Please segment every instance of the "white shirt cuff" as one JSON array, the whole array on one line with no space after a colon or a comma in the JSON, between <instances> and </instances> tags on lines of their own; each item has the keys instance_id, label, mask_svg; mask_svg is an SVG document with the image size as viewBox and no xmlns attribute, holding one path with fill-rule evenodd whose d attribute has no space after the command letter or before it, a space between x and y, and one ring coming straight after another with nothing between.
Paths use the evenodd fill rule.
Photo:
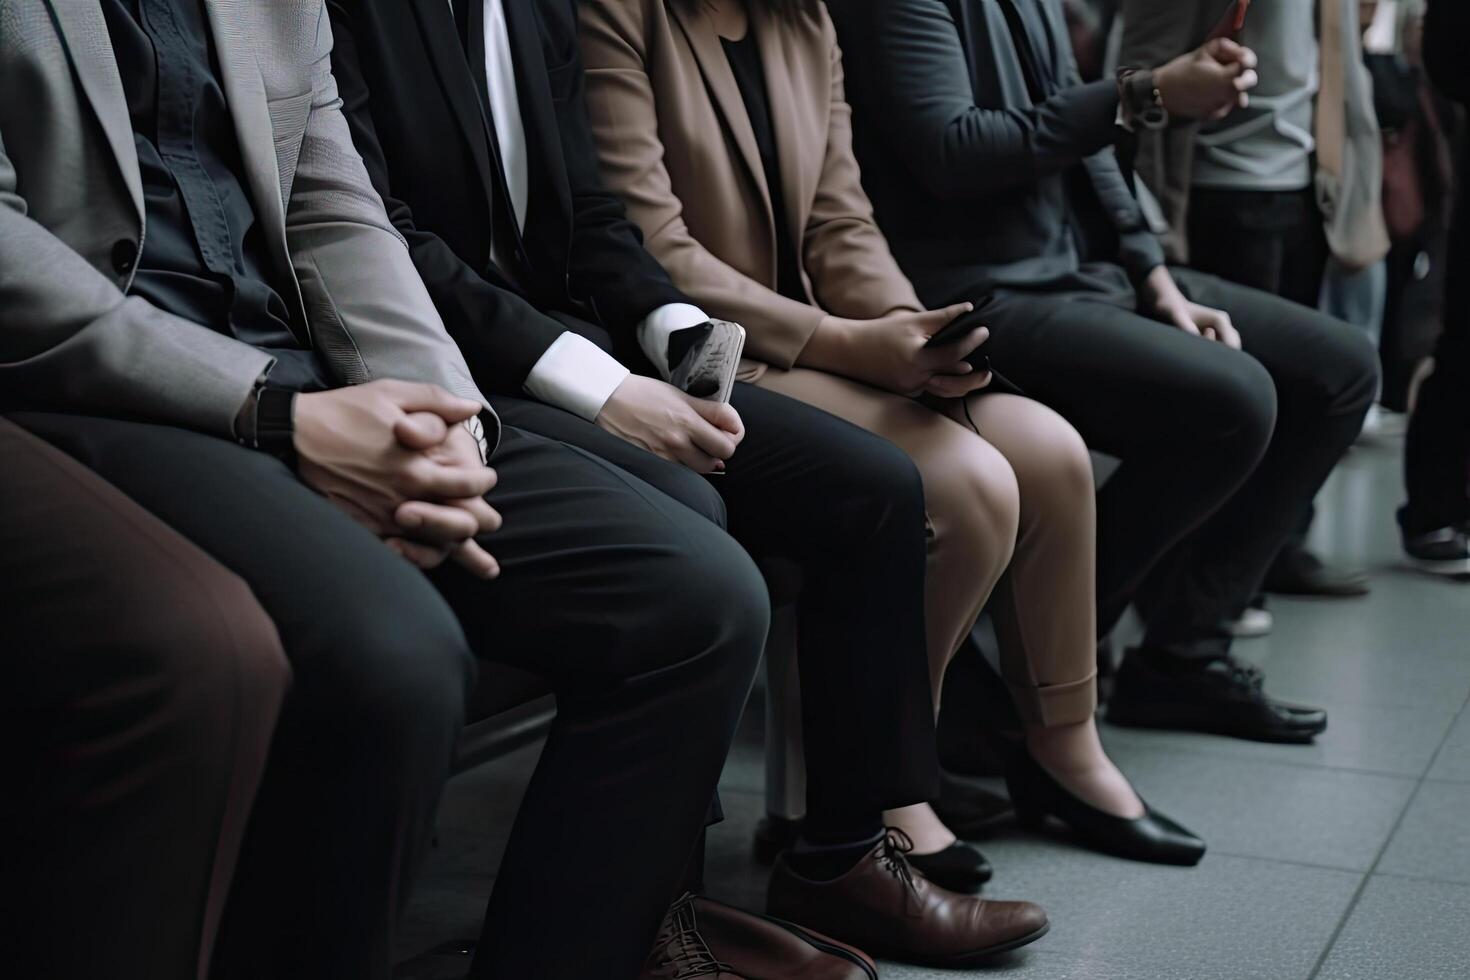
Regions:
<instances>
[{"instance_id":1,"label":"white shirt cuff","mask_svg":"<svg viewBox=\"0 0 1470 980\"><path fill-rule=\"evenodd\" d=\"M525 391L533 398L571 412L589 421L595 421L608 399L630 373L629 369L588 339L572 332L563 332L547 349L531 370L524 386Z\"/></svg>"},{"instance_id":2,"label":"white shirt cuff","mask_svg":"<svg viewBox=\"0 0 1470 980\"><path fill-rule=\"evenodd\" d=\"M671 370L668 360L668 339L673 332L707 322L710 317L699 308L687 303L671 303L658 307L647 315L638 327L638 337L641 348L657 369L664 380L669 380Z\"/></svg>"}]
</instances>

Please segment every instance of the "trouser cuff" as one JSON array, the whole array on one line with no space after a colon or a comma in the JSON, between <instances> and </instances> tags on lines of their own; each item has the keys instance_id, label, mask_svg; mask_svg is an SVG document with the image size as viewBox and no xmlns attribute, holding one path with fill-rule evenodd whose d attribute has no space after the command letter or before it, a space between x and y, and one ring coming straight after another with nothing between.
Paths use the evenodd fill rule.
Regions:
<instances>
[{"instance_id":1,"label":"trouser cuff","mask_svg":"<svg viewBox=\"0 0 1470 980\"><path fill-rule=\"evenodd\" d=\"M1014 702L1025 724L1029 726L1053 727L1081 723L1093 717L1097 707L1097 693L1096 672L1078 680L1054 685L1008 684Z\"/></svg>"}]
</instances>

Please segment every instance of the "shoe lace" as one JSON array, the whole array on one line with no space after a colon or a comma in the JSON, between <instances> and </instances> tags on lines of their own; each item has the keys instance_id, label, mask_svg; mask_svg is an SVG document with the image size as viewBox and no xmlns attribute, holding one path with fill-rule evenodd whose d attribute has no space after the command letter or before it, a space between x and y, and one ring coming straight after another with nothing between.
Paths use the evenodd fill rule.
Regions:
<instances>
[{"instance_id":1,"label":"shoe lace","mask_svg":"<svg viewBox=\"0 0 1470 980\"><path fill-rule=\"evenodd\" d=\"M1249 688L1254 693L1260 693L1263 687L1264 679L1263 672L1255 666L1243 663L1232 657L1226 658L1226 664L1229 669L1232 682L1237 685Z\"/></svg>"},{"instance_id":2,"label":"shoe lace","mask_svg":"<svg viewBox=\"0 0 1470 980\"><path fill-rule=\"evenodd\" d=\"M913 851L915 846L910 836L904 830L894 827L886 827L878 853L878 859L885 869L903 884L913 903L913 908L918 909L922 903L915 877L916 874L922 877L922 873L913 868L906 855Z\"/></svg>"},{"instance_id":3,"label":"shoe lace","mask_svg":"<svg viewBox=\"0 0 1470 980\"><path fill-rule=\"evenodd\" d=\"M698 977L717 976L723 973L734 973L733 967L717 958L700 933L691 898L686 898L671 908L662 925L652 956L654 969L674 972L662 974L673 980L691 980Z\"/></svg>"}]
</instances>

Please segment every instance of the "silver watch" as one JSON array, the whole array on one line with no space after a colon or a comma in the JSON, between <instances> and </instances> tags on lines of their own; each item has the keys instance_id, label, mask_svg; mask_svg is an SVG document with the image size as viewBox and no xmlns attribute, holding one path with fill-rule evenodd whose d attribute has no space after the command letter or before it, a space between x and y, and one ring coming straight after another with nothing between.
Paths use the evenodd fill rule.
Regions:
<instances>
[{"instance_id":1,"label":"silver watch","mask_svg":"<svg viewBox=\"0 0 1470 980\"><path fill-rule=\"evenodd\" d=\"M488 465L489 451L488 441L482 421L478 415L467 419L461 423L475 440L478 447L482 465Z\"/></svg>"}]
</instances>

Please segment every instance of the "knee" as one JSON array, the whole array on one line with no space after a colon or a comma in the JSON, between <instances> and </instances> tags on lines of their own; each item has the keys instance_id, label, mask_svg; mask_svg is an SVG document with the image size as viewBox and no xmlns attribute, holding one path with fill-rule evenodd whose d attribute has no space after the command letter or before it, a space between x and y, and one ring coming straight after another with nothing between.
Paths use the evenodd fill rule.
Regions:
<instances>
[{"instance_id":1,"label":"knee","mask_svg":"<svg viewBox=\"0 0 1470 980\"><path fill-rule=\"evenodd\" d=\"M865 551L874 538L888 534L904 535L919 532L925 521L924 483L917 466L904 450L886 440L873 436L863 440L860 446L846 446L843 470L832 476L833 484L842 490L831 503L843 511L835 515L842 532L834 536L840 544L851 546L854 552Z\"/></svg>"},{"instance_id":2,"label":"knee","mask_svg":"<svg viewBox=\"0 0 1470 980\"><path fill-rule=\"evenodd\" d=\"M1021 504L1019 483L1015 470L1003 455L978 436L968 435L961 450L944 460L942 472L925 474L931 502L930 517L935 526L936 544L955 543L972 555L982 556L998 571L1009 564L1018 534Z\"/></svg>"},{"instance_id":3,"label":"knee","mask_svg":"<svg viewBox=\"0 0 1470 980\"><path fill-rule=\"evenodd\" d=\"M1266 452L1276 424L1278 401L1274 380L1265 367L1248 355L1232 351L1222 351L1214 366L1215 370L1203 380L1199 390L1196 434L1203 442L1198 446L1202 455L1222 460L1249 458L1252 466Z\"/></svg>"},{"instance_id":4,"label":"knee","mask_svg":"<svg viewBox=\"0 0 1470 980\"><path fill-rule=\"evenodd\" d=\"M1051 501L1064 506L1091 500L1096 491L1091 456L1083 439L1073 426L1052 410L1032 402L1034 419L1026 426L1025 443L1009 452L1007 458L1016 474L1023 509L1034 509Z\"/></svg>"},{"instance_id":5,"label":"knee","mask_svg":"<svg viewBox=\"0 0 1470 980\"><path fill-rule=\"evenodd\" d=\"M667 658L665 663L637 663L637 670L656 669L678 663L687 664L701 673L723 677L732 690L738 688L741 701L756 670L770 626L770 600L764 580L750 556L724 532L709 526L686 527L682 544L673 548L643 582L649 609L659 610L657 615L645 617L647 634L628 636L623 645L642 658L651 655Z\"/></svg>"},{"instance_id":6,"label":"knee","mask_svg":"<svg viewBox=\"0 0 1470 980\"><path fill-rule=\"evenodd\" d=\"M1329 415L1350 415L1365 412L1377 396L1380 385L1381 369L1377 350L1365 333L1357 329L1335 331L1332 355L1323 358Z\"/></svg>"}]
</instances>

